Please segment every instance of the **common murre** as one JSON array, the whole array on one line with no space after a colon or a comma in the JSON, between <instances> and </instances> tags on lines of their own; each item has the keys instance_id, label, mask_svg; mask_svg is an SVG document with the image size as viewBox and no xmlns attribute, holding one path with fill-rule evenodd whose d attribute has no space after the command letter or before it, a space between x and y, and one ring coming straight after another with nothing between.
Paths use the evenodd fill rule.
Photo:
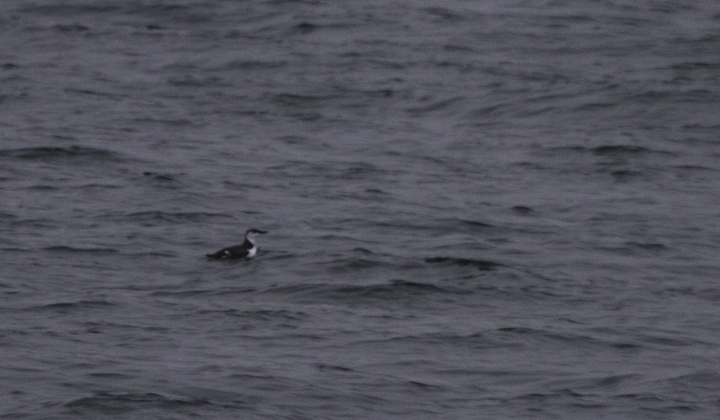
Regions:
<instances>
[{"instance_id":1,"label":"common murre","mask_svg":"<svg viewBox=\"0 0 720 420\"><path fill-rule=\"evenodd\" d=\"M246 232L244 241L242 244L229 247L220 250L212 254L205 254L208 258L217 260L226 259L231 259L250 258L254 257L257 253L258 248L253 240L256 235L268 233L265 231L254 229L250 229Z\"/></svg>"}]
</instances>

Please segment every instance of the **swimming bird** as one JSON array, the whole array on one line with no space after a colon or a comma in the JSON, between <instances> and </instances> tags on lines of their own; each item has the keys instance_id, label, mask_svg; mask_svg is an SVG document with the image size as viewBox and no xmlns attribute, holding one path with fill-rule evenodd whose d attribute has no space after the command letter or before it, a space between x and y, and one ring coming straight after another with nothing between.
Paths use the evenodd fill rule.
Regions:
<instances>
[{"instance_id":1,"label":"swimming bird","mask_svg":"<svg viewBox=\"0 0 720 420\"><path fill-rule=\"evenodd\" d=\"M256 229L250 229L246 232L244 241L242 244L224 248L212 254L206 254L208 258L216 260L231 259L250 258L254 257L257 253L258 248L254 242L254 237L259 234L264 234L268 232Z\"/></svg>"}]
</instances>

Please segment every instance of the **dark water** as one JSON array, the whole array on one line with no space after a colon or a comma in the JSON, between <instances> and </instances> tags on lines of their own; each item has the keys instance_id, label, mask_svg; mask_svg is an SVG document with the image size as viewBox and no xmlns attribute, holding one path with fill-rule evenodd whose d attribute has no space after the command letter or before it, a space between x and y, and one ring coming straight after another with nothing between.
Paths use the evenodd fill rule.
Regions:
<instances>
[{"instance_id":1,"label":"dark water","mask_svg":"<svg viewBox=\"0 0 720 420\"><path fill-rule=\"evenodd\" d=\"M712 0L446 2L408 1L25 1L2 2L0 17L0 418L25 419L236 419L623 419L716 418L720 413L720 57L720 5ZM269 230L257 259L227 264L206 261L203 254L240 241L249 226Z\"/></svg>"}]
</instances>

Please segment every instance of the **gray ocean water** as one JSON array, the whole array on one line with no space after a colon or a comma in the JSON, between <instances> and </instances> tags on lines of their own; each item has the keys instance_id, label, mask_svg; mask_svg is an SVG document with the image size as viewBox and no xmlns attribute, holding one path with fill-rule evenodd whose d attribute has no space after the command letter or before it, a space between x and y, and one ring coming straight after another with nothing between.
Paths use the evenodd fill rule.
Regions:
<instances>
[{"instance_id":1,"label":"gray ocean water","mask_svg":"<svg viewBox=\"0 0 720 420\"><path fill-rule=\"evenodd\" d=\"M0 419L711 419L720 416L720 5L714 0L327 1L231 0L16 0L0 6ZM228 263L209 261L203 255L240 242L247 228L267 229L255 259Z\"/></svg>"}]
</instances>

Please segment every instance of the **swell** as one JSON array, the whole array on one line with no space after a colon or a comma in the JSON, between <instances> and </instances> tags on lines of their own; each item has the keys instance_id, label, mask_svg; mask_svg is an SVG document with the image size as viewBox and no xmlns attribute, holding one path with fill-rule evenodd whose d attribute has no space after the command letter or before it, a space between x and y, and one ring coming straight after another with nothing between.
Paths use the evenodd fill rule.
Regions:
<instances>
[{"instance_id":1,"label":"swell","mask_svg":"<svg viewBox=\"0 0 720 420\"><path fill-rule=\"evenodd\" d=\"M94 161L101 162L122 162L128 159L118 153L107 150L83 146L74 145L67 147L40 147L9 149L4 149L0 150L0 159L11 159L48 162L68 161L81 162L90 162Z\"/></svg>"},{"instance_id":2,"label":"swell","mask_svg":"<svg viewBox=\"0 0 720 420\"><path fill-rule=\"evenodd\" d=\"M425 262L431 264L440 264L444 265L465 267L468 266L474 267L481 271L492 271L503 265L492 261L483 260L462 258L446 257L432 257L425 259Z\"/></svg>"},{"instance_id":3,"label":"swell","mask_svg":"<svg viewBox=\"0 0 720 420\"><path fill-rule=\"evenodd\" d=\"M64 404L65 408L71 409L75 413L88 413L96 412L121 414L141 410L167 410L188 409L194 407L210 406L218 403L209 400L206 395L198 397L184 397L164 395L152 392L141 393L129 392L98 392L93 395L72 400ZM221 403L223 407L231 406L237 408L245 407L247 403L237 396L232 400L223 399Z\"/></svg>"},{"instance_id":4,"label":"swell","mask_svg":"<svg viewBox=\"0 0 720 420\"><path fill-rule=\"evenodd\" d=\"M45 304L28 306L20 309L20 310L29 312L46 311L60 312L64 313L73 311L89 309L108 308L116 306L114 303L104 300L79 300L77 301L68 301L56 302Z\"/></svg>"},{"instance_id":5,"label":"swell","mask_svg":"<svg viewBox=\"0 0 720 420\"><path fill-rule=\"evenodd\" d=\"M625 144L603 144L595 147L577 146L567 146L553 147L546 149L549 152L565 152L588 153L597 156L623 157L642 156L657 154L667 156L672 156L675 154L669 151L653 149L645 147Z\"/></svg>"},{"instance_id":6,"label":"swell","mask_svg":"<svg viewBox=\"0 0 720 420\"><path fill-rule=\"evenodd\" d=\"M307 284L275 287L268 289L263 293L286 295L301 298L310 298L314 300L321 300L351 303L380 301L395 302L402 300L412 300L423 297L438 295L464 293L461 291L439 286L434 284L415 281L401 280L392 280L386 283L362 285Z\"/></svg>"},{"instance_id":7,"label":"swell","mask_svg":"<svg viewBox=\"0 0 720 420\"><path fill-rule=\"evenodd\" d=\"M61 253L80 254L98 254L102 255L109 254L114 254L120 252L116 249L112 248L84 248L65 246L52 246L43 248L43 250L51 252Z\"/></svg>"},{"instance_id":8,"label":"swell","mask_svg":"<svg viewBox=\"0 0 720 420\"><path fill-rule=\"evenodd\" d=\"M125 218L135 222L148 223L183 223L192 222L196 223L205 222L211 219L220 217L225 218L225 215L218 213L196 212L178 212L148 211L142 211L125 215Z\"/></svg>"}]
</instances>

